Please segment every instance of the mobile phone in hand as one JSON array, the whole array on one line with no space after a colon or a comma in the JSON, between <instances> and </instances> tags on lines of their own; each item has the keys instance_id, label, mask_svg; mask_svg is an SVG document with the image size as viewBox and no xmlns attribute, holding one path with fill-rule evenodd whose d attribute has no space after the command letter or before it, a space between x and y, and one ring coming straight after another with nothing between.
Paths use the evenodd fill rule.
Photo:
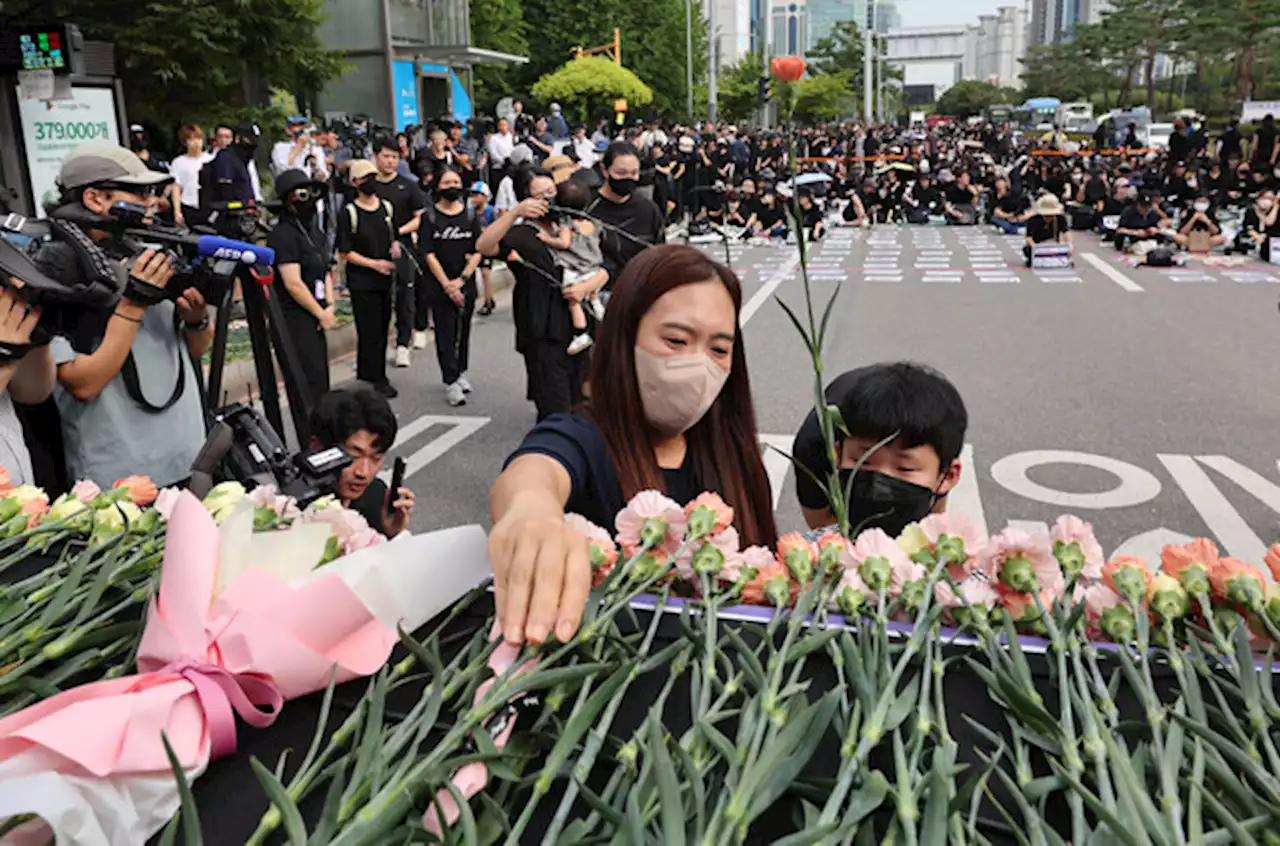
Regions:
<instances>
[{"instance_id":1,"label":"mobile phone in hand","mask_svg":"<svg viewBox=\"0 0 1280 846\"><path fill-rule=\"evenodd\" d=\"M389 502L394 503L398 498L398 492L403 483L406 466L406 460L402 457L397 457L394 462L393 467L393 473L389 490Z\"/></svg>"}]
</instances>

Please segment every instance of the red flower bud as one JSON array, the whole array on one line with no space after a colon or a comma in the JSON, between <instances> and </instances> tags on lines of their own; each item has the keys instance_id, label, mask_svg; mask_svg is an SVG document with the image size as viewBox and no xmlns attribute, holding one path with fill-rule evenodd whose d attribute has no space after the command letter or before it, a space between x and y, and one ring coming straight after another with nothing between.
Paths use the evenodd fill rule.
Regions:
<instances>
[{"instance_id":1,"label":"red flower bud","mask_svg":"<svg viewBox=\"0 0 1280 846\"><path fill-rule=\"evenodd\" d=\"M773 76L783 82L796 82L805 74L806 66L804 59L798 56L781 56L773 59L771 63L771 68Z\"/></svg>"}]
</instances>

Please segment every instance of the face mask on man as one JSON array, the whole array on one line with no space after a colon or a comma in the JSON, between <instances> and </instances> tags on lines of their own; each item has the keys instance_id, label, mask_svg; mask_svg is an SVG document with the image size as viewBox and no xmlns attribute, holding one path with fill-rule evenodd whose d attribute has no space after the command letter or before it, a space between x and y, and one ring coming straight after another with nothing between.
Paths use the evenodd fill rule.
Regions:
<instances>
[{"instance_id":1,"label":"face mask on man","mask_svg":"<svg viewBox=\"0 0 1280 846\"><path fill-rule=\"evenodd\" d=\"M371 177L368 178L358 186L358 192L366 196L373 196L377 191L377 185L376 180Z\"/></svg>"},{"instance_id":2,"label":"face mask on man","mask_svg":"<svg viewBox=\"0 0 1280 846\"><path fill-rule=\"evenodd\" d=\"M702 419L720 394L729 374L704 353L678 356L657 356L636 346L635 350L636 376L646 420L661 434L668 437L685 433Z\"/></svg>"},{"instance_id":3,"label":"face mask on man","mask_svg":"<svg viewBox=\"0 0 1280 846\"><path fill-rule=\"evenodd\" d=\"M449 202L454 202L462 199L464 190L460 187L451 187L439 189L438 193L440 198Z\"/></svg>"},{"instance_id":4,"label":"face mask on man","mask_svg":"<svg viewBox=\"0 0 1280 846\"><path fill-rule=\"evenodd\" d=\"M848 491L849 479L854 476L848 506L850 530L857 531L879 527L892 537L897 537L910 523L919 521L929 514L938 496L935 490L878 472L862 469L855 474L853 468L842 468L839 472L840 485Z\"/></svg>"},{"instance_id":5,"label":"face mask on man","mask_svg":"<svg viewBox=\"0 0 1280 846\"><path fill-rule=\"evenodd\" d=\"M630 178L616 178L609 175L608 183L611 190L618 195L624 197L630 196L636 188L638 180Z\"/></svg>"},{"instance_id":6,"label":"face mask on man","mask_svg":"<svg viewBox=\"0 0 1280 846\"><path fill-rule=\"evenodd\" d=\"M1209 208L1209 202L1195 202L1194 207L1195 211L1200 212L1207 212Z\"/></svg>"},{"instance_id":7,"label":"face mask on man","mask_svg":"<svg viewBox=\"0 0 1280 846\"><path fill-rule=\"evenodd\" d=\"M1257 206L1260 210L1265 212L1270 210L1273 206L1273 200L1269 198L1262 198L1257 201Z\"/></svg>"}]
</instances>

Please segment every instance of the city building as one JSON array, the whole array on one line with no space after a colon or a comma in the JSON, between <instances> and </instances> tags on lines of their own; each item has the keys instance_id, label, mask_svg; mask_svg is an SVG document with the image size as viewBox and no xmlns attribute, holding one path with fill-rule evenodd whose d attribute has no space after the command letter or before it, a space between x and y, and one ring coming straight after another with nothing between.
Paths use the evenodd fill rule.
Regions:
<instances>
[{"instance_id":1,"label":"city building","mask_svg":"<svg viewBox=\"0 0 1280 846\"><path fill-rule=\"evenodd\" d=\"M347 70L317 93L317 110L327 118L365 114L378 123L399 128L444 116L462 120L472 117L472 66L489 63L526 62L527 58L470 45L469 2L460 0L327 0L321 37L328 46L342 51Z\"/></svg>"},{"instance_id":2,"label":"city building","mask_svg":"<svg viewBox=\"0 0 1280 846\"><path fill-rule=\"evenodd\" d=\"M976 42L969 37L969 27L962 25L941 25L937 26L901 27L886 33L886 60L888 64L902 70L904 87L921 93L927 85L933 88L932 102L948 88L965 77L964 70L967 56L971 65L976 63Z\"/></svg>"},{"instance_id":3,"label":"city building","mask_svg":"<svg viewBox=\"0 0 1280 846\"><path fill-rule=\"evenodd\" d=\"M830 35L837 23L848 20L857 20L861 28L868 19L868 0L808 0L809 34L808 48L812 49L820 40ZM879 0L874 5L874 27L877 32L885 34L901 26L902 19L897 7L897 0Z\"/></svg>"},{"instance_id":4,"label":"city building","mask_svg":"<svg viewBox=\"0 0 1280 846\"><path fill-rule=\"evenodd\" d=\"M717 60L717 68L722 68L733 64L753 50L753 26L754 0L703 0L704 4L703 13L707 20L711 21L710 4L715 3L715 31L712 35L712 42Z\"/></svg>"},{"instance_id":5,"label":"city building","mask_svg":"<svg viewBox=\"0 0 1280 846\"><path fill-rule=\"evenodd\" d=\"M808 32L808 16L806 3L801 0L797 2L774 3L771 10L769 49L771 55L803 55L809 47Z\"/></svg>"},{"instance_id":6,"label":"city building","mask_svg":"<svg viewBox=\"0 0 1280 846\"><path fill-rule=\"evenodd\" d=\"M1099 23L1112 6L1111 0L1029 0L1030 10L1027 32L1027 41L1032 46L1069 41L1076 25Z\"/></svg>"},{"instance_id":7,"label":"city building","mask_svg":"<svg viewBox=\"0 0 1280 846\"><path fill-rule=\"evenodd\" d=\"M1025 14L1022 9L1014 6L1006 6L998 8L996 14L981 15L977 26L969 27L967 35L968 41L962 73L964 79L974 79L1013 88L1019 85L1022 69L1021 60L1026 54L1026 40L1027 28Z\"/></svg>"}]
</instances>

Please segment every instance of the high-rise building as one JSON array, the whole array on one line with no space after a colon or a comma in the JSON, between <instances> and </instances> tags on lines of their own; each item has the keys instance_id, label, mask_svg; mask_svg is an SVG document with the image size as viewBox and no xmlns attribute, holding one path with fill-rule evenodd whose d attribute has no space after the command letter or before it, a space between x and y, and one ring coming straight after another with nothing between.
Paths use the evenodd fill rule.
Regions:
<instances>
[{"instance_id":1,"label":"high-rise building","mask_svg":"<svg viewBox=\"0 0 1280 846\"><path fill-rule=\"evenodd\" d=\"M965 79L974 79L999 85L1012 87L1017 85L1021 75L1021 59L1025 56L1027 27L1024 10L1013 5L998 8L996 13L980 16L978 25L968 28L963 74Z\"/></svg>"},{"instance_id":2,"label":"high-rise building","mask_svg":"<svg viewBox=\"0 0 1280 846\"><path fill-rule=\"evenodd\" d=\"M715 3L715 32L710 34L710 46L715 49L718 69L734 64L753 49L753 0L703 0L703 16L710 23L710 4Z\"/></svg>"},{"instance_id":3,"label":"high-rise building","mask_svg":"<svg viewBox=\"0 0 1280 846\"><path fill-rule=\"evenodd\" d=\"M1111 0L1030 0L1029 24L1027 30L1027 41L1033 46L1062 42L1071 40L1075 27L1082 24L1099 23L1112 6Z\"/></svg>"},{"instance_id":4,"label":"high-rise building","mask_svg":"<svg viewBox=\"0 0 1280 846\"><path fill-rule=\"evenodd\" d=\"M809 47L808 30L808 18L806 4L803 0L796 2L774 2L771 10L770 45L770 55L803 55Z\"/></svg>"},{"instance_id":5,"label":"high-rise building","mask_svg":"<svg viewBox=\"0 0 1280 846\"><path fill-rule=\"evenodd\" d=\"M808 48L812 49L821 39L830 36L837 23L849 20L857 21L861 32L868 24L868 0L807 0L808 16ZM884 34L901 27L901 16L897 8L896 0L877 0L874 4L874 25L877 32Z\"/></svg>"}]
</instances>

